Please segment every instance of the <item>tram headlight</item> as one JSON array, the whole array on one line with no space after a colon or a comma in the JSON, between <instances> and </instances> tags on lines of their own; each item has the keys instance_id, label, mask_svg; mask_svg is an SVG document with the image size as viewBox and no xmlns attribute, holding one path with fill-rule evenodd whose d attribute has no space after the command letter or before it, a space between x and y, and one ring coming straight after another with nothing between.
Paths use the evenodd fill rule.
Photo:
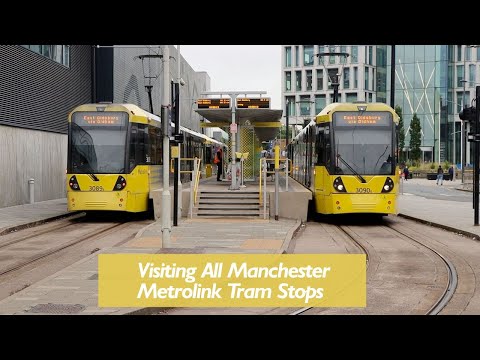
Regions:
<instances>
[{"instance_id":1,"label":"tram headlight","mask_svg":"<svg viewBox=\"0 0 480 360\"><path fill-rule=\"evenodd\" d=\"M389 177L387 177L384 184L382 189L382 193L392 192L390 191L392 191L394 187L394 183L392 179Z\"/></svg>"},{"instance_id":2,"label":"tram headlight","mask_svg":"<svg viewBox=\"0 0 480 360\"><path fill-rule=\"evenodd\" d=\"M78 182L75 175L72 175L69 180L69 185L72 190L77 191L81 190L79 186Z\"/></svg>"},{"instance_id":3,"label":"tram headlight","mask_svg":"<svg viewBox=\"0 0 480 360\"><path fill-rule=\"evenodd\" d=\"M117 180L112 191L118 191L123 190L126 186L126 181L125 177L121 176L118 176Z\"/></svg>"},{"instance_id":4,"label":"tram headlight","mask_svg":"<svg viewBox=\"0 0 480 360\"><path fill-rule=\"evenodd\" d=\"M334 189L339 192L346 192L346 190L342 180L341 177L336 177L333 183L333 185Z\"/></svg>"}]
</instances>

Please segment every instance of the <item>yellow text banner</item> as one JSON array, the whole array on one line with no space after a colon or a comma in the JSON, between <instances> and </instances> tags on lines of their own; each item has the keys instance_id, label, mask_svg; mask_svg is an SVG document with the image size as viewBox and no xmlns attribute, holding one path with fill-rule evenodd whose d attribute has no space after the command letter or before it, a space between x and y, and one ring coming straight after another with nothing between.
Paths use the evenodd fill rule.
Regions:
<instances>
[{"instance_id":1,"label":"yellow text banner","mask_svg":"<svg viewBox=\"0 0 480 360\"><path fill-rule=\"evenodd\" d=\"M366 307L366 256L357 254L174 254L98 254L99 278L99 307Z\"/></svg>"}]
</instances>

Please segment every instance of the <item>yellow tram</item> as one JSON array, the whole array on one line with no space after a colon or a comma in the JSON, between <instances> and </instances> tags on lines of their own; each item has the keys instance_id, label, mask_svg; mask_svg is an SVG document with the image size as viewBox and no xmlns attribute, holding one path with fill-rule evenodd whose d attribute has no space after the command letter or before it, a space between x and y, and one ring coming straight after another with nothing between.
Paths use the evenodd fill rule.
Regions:
<instances>
[{"instance_id":1,"label":"yellow tram","mask_svg":"<svg viewBox=\"0 0 480 360\"><path fill-rule=\"evenodd\" d=\"M382 103L332 103L324 108L296 137L287 150L292 163L292 177L311 190L313 194L313 209L317 214L337 214L370 213L384 215L397 213L397 203L399 176L396 154L398 116L390 106Z\"/></svg>"},{"instance_id":2,"label":"yellow tram","mask_svg":"<svg viewBox=\"0 0 480 360\"><path fill-rule=\"evenodd\" d=\"M159 116L150 113L132 104L87 104L76 107L68 116L67 192L68 211L111 211L140 212L147 211L151 205L151 191L162 188L162 171L169 171L169 166L163 167L163 136L161 120ZM204 151L206 147L223 144L202 134L180 127L185 139L181 149L183 156L203 158L209 164L212 151Z\"/></svg>"}]
</instances>

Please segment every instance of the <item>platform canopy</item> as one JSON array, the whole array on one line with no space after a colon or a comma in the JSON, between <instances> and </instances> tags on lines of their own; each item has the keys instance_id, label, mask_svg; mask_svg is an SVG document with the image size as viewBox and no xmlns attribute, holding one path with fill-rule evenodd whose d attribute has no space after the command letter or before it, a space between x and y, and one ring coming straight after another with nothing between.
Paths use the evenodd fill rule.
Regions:
<instances>
[{"instance_id":1,"label":"platform canopy","mask_svg":"<svg viewBox=\"0 0 480 360\"><path fill-rule=\"evenodd\" d=\"M275 139L279 132L280 127L282 126L281 121L283 110L263 109L236 109L236 123L241 126L249 123L254 129L256 135L260 141L266 141ZM196 112L210 122L201 124L202 127L214 127L227 128L226 131L229 132L228 128L230 127L232 117L232 113L231 109L195 109Z\"/></svg>"}]
</instances>

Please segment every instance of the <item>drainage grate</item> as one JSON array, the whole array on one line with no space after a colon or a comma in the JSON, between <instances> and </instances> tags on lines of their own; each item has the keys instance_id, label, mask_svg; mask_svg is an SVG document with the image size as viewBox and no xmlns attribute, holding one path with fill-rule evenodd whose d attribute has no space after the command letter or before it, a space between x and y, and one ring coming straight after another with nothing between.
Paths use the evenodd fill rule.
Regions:
<instances>
[{"instance_id":1,"label":"drainage grate","mask_svg":"<svg viewBox=\"0 0 480 360\"><path fill-rule=\"evenodd\" d=\"M33 313L54 314L75 314L80 312L84 310L86 306L79 304L55 304L50 303L46 304L38 304L26 311L28 313Z\"/></svg>"}]
</instances>

